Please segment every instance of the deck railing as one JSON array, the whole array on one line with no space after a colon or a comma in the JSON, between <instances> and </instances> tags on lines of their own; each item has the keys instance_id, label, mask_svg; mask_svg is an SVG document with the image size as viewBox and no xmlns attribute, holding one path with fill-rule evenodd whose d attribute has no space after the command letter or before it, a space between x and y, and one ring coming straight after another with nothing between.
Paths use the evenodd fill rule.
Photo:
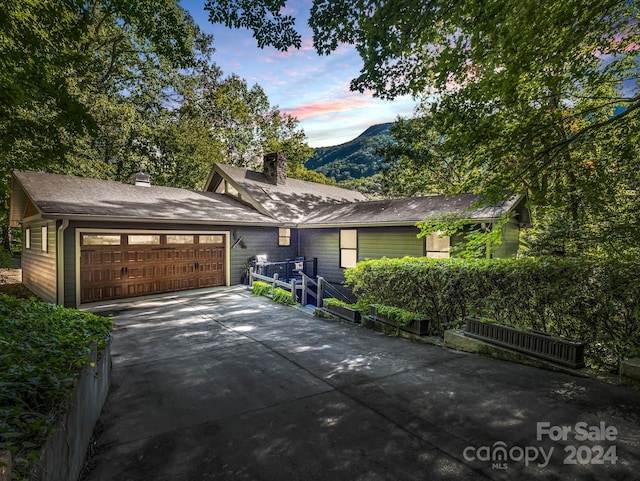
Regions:
<instances>
[{"instance_id":1,"label":"deck railing","mask_svg":"<svg viewBox=\"0 0 640 481\"><path fill-rule=\"evenodd\" d=\"M326 282L321 276L314 280L302 272L300 278L291 277L288 282L281 280L277 272L270 276L257 273L251 268L249 276L251 286L255 280L266 282L270 284L274 287L279 287L291 292L292 300L304 306L311 304L317 307L322 307L322 301L325 295ZM315 302L309 302L312 297Z\"/></svg>"},{"instance_id":2,"label":"deck railing","mask_svg":"<svg viewBox=\"0 0 640 481\"><path fill-rule=\"evenodd\" d=\"M271 278L277 273L279 279L288 281L294 278L300 282L303 274L312 278L317 278L317 258L307 259L299 258L276 262L262 262L252 261L253 272L257 274Z\"/></svg>"}]
</instances>

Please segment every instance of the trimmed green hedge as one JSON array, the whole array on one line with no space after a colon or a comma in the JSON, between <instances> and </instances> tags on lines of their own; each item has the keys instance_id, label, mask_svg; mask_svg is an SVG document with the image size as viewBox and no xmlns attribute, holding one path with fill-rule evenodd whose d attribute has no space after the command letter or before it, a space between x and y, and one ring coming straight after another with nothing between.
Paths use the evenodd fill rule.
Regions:
<instances>
[{"instance_id":1,"label":"trimmed green hedge","mask_svg":"<svg viewBox=\"0 0 640 481\"><path fill-rule=\"evenodd\" d=\"M274 302L286 305L293 305L297 304L293 300L291 292L281 288L277 287L278 288L273 289L272 293Z\"/></svg>"},{"instance_id":2,"label":"trimmed green hedge","mask_svg":"<svg viewBox=\"0 0 640 481\"><path fill-rule=\"evenodd\" d=\"M101 351L107 344L112 323L109 319L73 309L69 309L31 299L20 299L0 293L0 449L7 449L13 453L14 468L19 475L28 462L37 459L40 449L53 429L81 373L82 368L90 362L89 355L94 345Z\"/></svg>"},{"instance_id":3,"label":"trimmed green hedge","mask_svg":"<svg viewBox=\"0 0 640 481\"><path fill-rule=\"evenodd\" d=\"M401 326L408 326L412 322L417 319L425 318L426 316L400 308L391 306L383 305L376 305L377 310L380 315L387 319L397 322Z\"/></svg>"},{"instance_id":4,"label":"trimmed green hedge","mask_svg":"<svg viewBox=\"0 0 640 481\"><path fill-rule=\"evenodd\" d=\"M461 327L465 316L471 315L555 335L576 338L587 343L586 362L592 367L616 371L621 360L630 355L640 344L640 262L598 261L570 258L535 258L486 260L405 258L365 261L346 271L347 283L359 297L359 306L362 310L369 304L384 304L426 314L432 321L433 329L442 334L446 329Z\"/></svg>"},{"instance_id":5,"label":"trimmed green hedge","mask_svg":"<svg viewBox=\"0 0 640 481\"><path fill-rule=\"evenodd\" d=\"M273 289L272 285L264 282L258 281L254 281L252 285L252 292L254 296L264 296L271 295Z\"/></svg>"}]
</instances>

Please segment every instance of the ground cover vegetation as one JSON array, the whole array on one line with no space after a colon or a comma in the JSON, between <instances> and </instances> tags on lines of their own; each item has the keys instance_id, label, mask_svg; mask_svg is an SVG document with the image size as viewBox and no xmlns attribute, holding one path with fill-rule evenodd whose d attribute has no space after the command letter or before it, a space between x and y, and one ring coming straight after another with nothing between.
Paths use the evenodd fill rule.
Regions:
<instances>
[{"instance_id":1,"label":"ground cover vegetation","mask_svg":"<svg viewBox=\"0 0 640 481\"><path fill-rule=\"evenodd\" d=\"M109 341L111 323L109 319L88 313L40 302L33 297L29 299L19 298L0 293L0 448L12 452L14 472L18 479L27 479L30 462L37 460L42 446L66 410L69 397L83 368L91 362L89 356L92 349L103 350Z\"/></svg>"},{"instance_id":2,"label":"ground cover vegetation","mask_svg":"<svg viewBox=\"0 0 640 481\"><path fill-rule=\"evenodd\" d=\"M366 313L369 304L382 304L420 313L431 320L431 329L442 336L445 329L460 328L466 316L474 316L508 324L513 326L586 341L585 359L588 365L597 369L617 371L621 359L637 355L636 346L640 345L640 300L637 295L640 278L640 265L635 259L627 261L609 259L603 260L575 258L539 257L518 259L436 259L420 258L386 259L365 261L346 271L347 283L358 297L358 308Z\"/></svg>"}]
</instances>

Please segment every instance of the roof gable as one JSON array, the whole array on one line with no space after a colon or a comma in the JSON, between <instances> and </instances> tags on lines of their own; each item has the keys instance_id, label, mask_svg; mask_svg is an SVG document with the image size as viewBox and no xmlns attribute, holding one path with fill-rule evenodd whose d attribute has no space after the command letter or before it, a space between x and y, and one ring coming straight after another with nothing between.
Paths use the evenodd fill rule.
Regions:
<instances>
[{"instance_id":1,"label":"roof gable","mask_svg":"<svg viewBox=\"0 0 640 481\"><path fill-rule=\"evenodd\" d=\"M251 205L259 211L281 221L294 223L301 222L315 211L327 206L364 201L364 195L358 192L338 187L312 182L289 178L283 183L274 184L262 173L242 168L215 163L205 187L206 191L216 191L223 181L227 182L238 192L240 200Z\"/></svg>"}]
</instances>

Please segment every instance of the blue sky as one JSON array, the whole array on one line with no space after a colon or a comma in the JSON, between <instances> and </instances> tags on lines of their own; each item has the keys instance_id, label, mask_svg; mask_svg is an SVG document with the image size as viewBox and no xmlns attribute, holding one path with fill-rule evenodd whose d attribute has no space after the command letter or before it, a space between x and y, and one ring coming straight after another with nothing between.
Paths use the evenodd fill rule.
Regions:
<instances>
[{"instance_id":1,"label":"blue sky","mask_svg":"<svg viewBox=\"0 0 640 481\"><path fill-rule=\"evenodd\" d=\"M352 47L342 46L331 55L322 57L317 55L312 45L312 33L306 23L311 2L307 0L289 2L296 7L288 6L288 12L298 19L298 29L303 37L302 49L282 52L270 47L259 49L252 33L246 30L232 30L218 24L214 25L208 21L208 13L204 9L204 0L181 0L180 4L189 12L204 31L213 35L215 49L214 60L227 76L234 73L245 79L251 85L257 83L265 90L271 104L296 117L307 136L309 145L313 147L336 145L353 139L371 125L395 120L399 116L411 116L415 104L410 97L387 101L375 98L369 93L360 94L349 90L349 81L358 75L362 61Z\"/></svg>"}]
</instances>

